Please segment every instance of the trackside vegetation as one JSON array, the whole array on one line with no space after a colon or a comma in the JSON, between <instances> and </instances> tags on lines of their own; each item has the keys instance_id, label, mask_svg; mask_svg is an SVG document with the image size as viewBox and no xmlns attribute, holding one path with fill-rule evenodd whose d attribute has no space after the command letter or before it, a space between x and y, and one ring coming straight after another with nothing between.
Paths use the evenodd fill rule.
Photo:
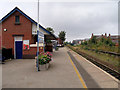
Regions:
<instances>
[{"instance_id":1,"label":"trackside vegetation","mask_svg":"<svg viewBox=\"0 0 120 90\"><path fill-rule=\"evenodd\" d=\"M115 45L116 44L112 42L111 38L107 37L102 37L98 39L94 36L89 40L84 42L81 42L81 45L77 45L85 49L92 49L105 51L112 52L119 53L120 47Z\"/></svg>"},{"instance_id":2,"label":"trackside vegetation","mask_svg":"<svg viewBox=\"0 0 120 90\"><path fill-rule=\"evenodd\" d=\"M107 54L108 53L103 53L99 52L100 50L105 51L119 53L120 47L116 46L115 43L114 44L110 38L106 38L102 37L98 39L97 38L93 36L90 40L82 42L81 43L80 45L76 45L74 46L73 44L67 43L67 46L74 50L74 51L76 50L84 53L91 56L96 58L100 60L101 61L106 64L106 62L108 66L113 67L113 69L114 69L119 72L120 68L120 61L119 56ZM94 52L93 50L94 48Z\"/></svg>"}]
</instances>

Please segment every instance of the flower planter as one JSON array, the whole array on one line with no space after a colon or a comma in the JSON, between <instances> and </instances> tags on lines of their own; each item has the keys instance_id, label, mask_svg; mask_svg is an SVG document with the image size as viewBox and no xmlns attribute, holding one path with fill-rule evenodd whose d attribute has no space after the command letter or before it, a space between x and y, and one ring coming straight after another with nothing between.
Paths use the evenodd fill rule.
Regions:
<instances>
[{"instance_id":1,"label":"flower planter","mask_svg":"<svg viewBox=\"0 0 120 90\"><path fill-rule=\"evenodd\" d=\"M52 60L51 56L53 55L49 52L43 53L44 52L40 53L40 55L38 57L39 69L42 70L47 70L48 69L50 65L50 61ZM37 55L35 58L35 65L37 68Z\"/></svg>"},{"instance_id":2,"label":"flower planter","mask_svg":"<svg viewBox=\"0 0 120 90\"><path fill-rule=\"evenodd\" d=\"M50 65L50 63L48 63L41 65L39 63L39 69L42 70L48 70L48 69ZM36 64L37 60L36 58L35 61L35 67L37 67L37 62Z\"/></svg>"},{"instance_id":3,"label":"flower planter","mask_svg":"<svg viewBox=\"0 0 120 90\"><path fill-rule=\"evenodd\" d=\"M47 64L39 65L39 69L42 70L48 70L50 64L49 63L45 63Z\"/></svg>"},{"instance_id":4,"label":"flower planter","mask_svg":"<svg viewBox=\"0 0 120 90\"><path fill-rule=\"evenodd\" d=\"M46 68L48 69L50 65L49 63L46 63Z\"/></svg>"},{"instance_id":5,"label":"flower planter","mask_svg":"<svg viewBox=\"0 0 120 90\"><path fill-rule=\"evenodd\" d=\"M46 65L44 63L43 65L39 65L39 69L42 70L47 70L46 67Z\"/></svg>"}]
</instances>

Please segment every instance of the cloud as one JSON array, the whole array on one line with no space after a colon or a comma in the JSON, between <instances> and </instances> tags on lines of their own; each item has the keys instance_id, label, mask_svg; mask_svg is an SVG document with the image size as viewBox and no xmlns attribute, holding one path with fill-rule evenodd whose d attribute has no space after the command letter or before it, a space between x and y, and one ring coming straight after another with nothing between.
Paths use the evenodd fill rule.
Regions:
<instances>
[{"instance_id":1,"label":"cloud","mask_svg":"<svg viewBox=\"0 0 120 90\"><path fill-rule=\"evenodd\" d=\"M76 1L70 2L63 2L59 0L61 2L40 2L40 24L44 26L45 27L51 27L55 30L55 34L58 35L58 34L61 30L65 30L67 33L67 40L69 41L75 39L83 38L87 38L91 36L91 33L98 34L106 33L117 34L118 32L118 0L102 0L90 1L92 2L85 0L79 0L79 2L74 2ZM0 4L0 9L1 13L0 18L7 14L10 11L16 6L17 6L28 15L37 21L37 2L35 2L31 0L31 2L15 2L15 0L12 0L8 2L4 2ZM3 6L6 5L7 7L7 8ZM6 1L8 0L4 0ZM51 1L53 0L49 0Z\"/></svg>"},{"instance_id":2,"label":"cloud","mask_svg":"<svg viewBox=\"0 0 120 90\"><path fill-rule=\"evenodd\" d=\"M39 0L39 2L109 2L111 1L114 2L112 1L117 2L120 0ZM38 0L1 0L1 2L38 2Z\"/></svg>"},{"instance_id":3,"label":"cloud","mask_svg":"<svg viewBox=\"0 0 120 90\"><path fill-rule=\"evenodd\" d=\"M43 4L44 8L45 9L41 10L41 17L45 17L40 19L43 25L45 25L45 27L50 26L52 26L55 30L57 35L60 30L65 30L67 33L67 40L71 40L73 38L85 38L90 37L91 33L99 34L106 33L117 34L118 30L118 25L117 27L118 19L118 11L117 3L97 3L93 2L95 3L59 3L61 4L52 3L52 5L49 5L45 7ZM45 16L42 16L43 15Z\"/></svg>"}]
</instances>

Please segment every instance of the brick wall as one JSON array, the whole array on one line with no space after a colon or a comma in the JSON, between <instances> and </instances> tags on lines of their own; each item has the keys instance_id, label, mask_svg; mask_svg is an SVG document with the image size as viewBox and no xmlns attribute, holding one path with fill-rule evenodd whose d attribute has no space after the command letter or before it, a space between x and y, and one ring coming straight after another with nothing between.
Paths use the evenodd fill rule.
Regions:
<instances>
[{"instance_id":1,"label":"brick wall","mask_svg":"<svg viewBox=\"0 0 120 90\"><path fill-rule=\"evenodd\" d=\"M28 50L23 50L23 55L27 55L28 54L32 55L36 55L37 49L37 47L30 47L30 49ZM42 52L43 51L43 47L38 49L40 50L38 51Z\"/></svg>"},{"instance_id":2,"label":"brick wall","mask_svg":"<svg viewBox=\"0 0 120 90\"><path fill-rule=\"evenodd\" d=\"M2 39L0 35L0 48L0 50L2 46L1 43L2 40L1 39Z\"/></svg>"},{"instance_id":3,"label":"brick wall","mask_svg":"<svg viewBox=\"0 0 120 90\"><path fill-rule=\"evenodd\" d=\"M37 50L37 47L30 47L30 49L28 50L24 50L23 53L23 58L28 58L26 59L31 58L33 58L31 59L35 58ZM43 52L43 47L40 47L39 50L41 52Z\"/></svg>"},{"instance_id":4,"label":"brick wall","mask_svg":"<svg viewBox=\"0 0 120 90\"><path fill-rule=\"evenodd\" d=\"M30 20L29 20L24 16L17 11L15 12L5 20L2 22L2 43L3 47L8 48L12 48L13 50L12 54L13 53L14 55L14 39L13 35L24 35L23 38L23 40L30 40L30 44L34 42L33 38L32 37L32 24ZM36 50L34 48L30 48L30 50L28 51L24 51L23 49L23 55L26 54L24 55L29 54L36 54ZM20 17L20 25L15 25L15 15L19 15ZM4 33L4 29L7 29L6 33L5 31Z\"/></svg>"}]
</instances>

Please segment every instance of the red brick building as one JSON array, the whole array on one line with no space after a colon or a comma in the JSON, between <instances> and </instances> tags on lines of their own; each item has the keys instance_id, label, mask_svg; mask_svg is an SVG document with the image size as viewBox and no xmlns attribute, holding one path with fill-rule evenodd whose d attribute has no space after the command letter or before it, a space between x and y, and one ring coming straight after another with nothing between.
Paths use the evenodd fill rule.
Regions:
<instances>
[{"instance_id":1,"label":"red brick building","mask_svg":"<svg viewBox=\"0 0 120 90\"><path fill-rule=\"evenodd\" d=\"M4 17L1 19L0 23L2 26L2 47L7 48L12 48L12 53L14 57L15 58L19 59L24 58L34 58L36 54L37 50L37 31L36 33L37 27L37 22L36 22L23 12L18 8L17 7L15 8ZM52 39L56 39L55 35L48 31L43 27L40 25L39 24L39 29L44 35L44 43L48 38L52 40ZM43 50L43 45L44 47L43 43L39 43L40 47L39 49L41 53ZM24 43L28 44L28 47L30 48L25 49L23 48L23 44L26 44Z\"/></svg>"},{"instance_id":2,"label":"red brick building","mask_svg":"<svg viewBox=\"0 0 120 90\"><path fill-rule=\"evenodd\" d=\"M119 46L120 36L120 35L111 35L110 33L108 37L106 33L104 34L106 35L101 34L103 35L93 35L93 32L91 38L91 40L93 36L94 36L98 39L102 37L106 38L110 38L111 39L113 43L115 43L116 46Z\"/></svg>"},{"instance_id":3,"label":"red brick building","mask_svg":"<svg viewBox=\"0 0 120 90\"><path fill-rule=\"evenodd\" d=\"M1 35L0 37L0 50L2 46L1 40L2 41Z\"/></svg>"},{"instance_id":4,"label":"red brick building","mask_svg":"<svg viewBox=\"0 0 120 90\"><path fill-rule=\"evenodd\" d=\"M63 42L60 38L57 38L58 42L58 44L61 44L62 46Z\"/></svg>"}]
</instances>

